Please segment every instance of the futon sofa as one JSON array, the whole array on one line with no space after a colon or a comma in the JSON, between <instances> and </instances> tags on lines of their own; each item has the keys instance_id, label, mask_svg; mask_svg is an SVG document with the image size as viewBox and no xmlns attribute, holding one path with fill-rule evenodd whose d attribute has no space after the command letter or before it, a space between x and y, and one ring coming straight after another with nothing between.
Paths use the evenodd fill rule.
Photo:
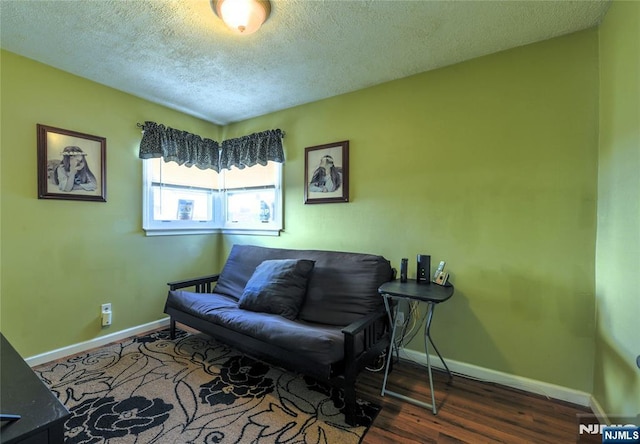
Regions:
<instances>
[{"instance_id":1,"label":"futon sofa","mask_svg":"<svg viewBox=\"0 0 640 444\"><path fill-rule=\"evenodd\" d=\"M394 278L395 271L384 257L375 255L332 251L282 249L246 245L234 245L220 274L168 283L169 290L164 312L170 316L171 335L175 338L176 322L192 327L252 356L333 384L344 390L345 420L349 425L356 425L356 401L355 384L358 373L366 367L372 365L390 345L389 323L382 298L377 290L381 284Z\"/></svg>"}]
</instances>

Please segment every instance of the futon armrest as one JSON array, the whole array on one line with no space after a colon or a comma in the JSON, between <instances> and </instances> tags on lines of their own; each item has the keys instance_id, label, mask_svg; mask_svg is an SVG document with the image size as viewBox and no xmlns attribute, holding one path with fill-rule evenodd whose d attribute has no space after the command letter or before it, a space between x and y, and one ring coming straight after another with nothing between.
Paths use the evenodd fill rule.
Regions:
<instances>
[{"instance_id":1,"label":"futon armrest","mask_svg":"<svg viewBox=\"0 0 640 444\"><path fill-rule=\"evenodd\" d=\"M344 335L350 336L354 336L375 323L380 319L387 320L387 315L385 311L372 313L350 324L341 330Z\"/></svg>"},{"instance_id":2,"label":"futon armrest","mask_svg":"<svg viewBox=\"0 0 640 444\"><path fill-rule=\"evenodd\" d=\"M195 278L171 282L167 283L170 290L175 290L184 288L195 287L195 292L200 293L210 293L212 288L211 284L217 281L219 277L219 273L214 275L211 275Z\"/></svg>"},{"instance_id":3,"label":"futon armrest","mask_svg":"<svg viewBox=\"0 0 640 444\"><path fill-rule=\"evenodd\" d=\"M367 365L370 365L389 345L389 320L386 311L378 311L370 314L356 321L342 329L344 336L344 360L345 384L348 386L355 384L355 380L359 371Z\"/></svg>"}]
</instances>

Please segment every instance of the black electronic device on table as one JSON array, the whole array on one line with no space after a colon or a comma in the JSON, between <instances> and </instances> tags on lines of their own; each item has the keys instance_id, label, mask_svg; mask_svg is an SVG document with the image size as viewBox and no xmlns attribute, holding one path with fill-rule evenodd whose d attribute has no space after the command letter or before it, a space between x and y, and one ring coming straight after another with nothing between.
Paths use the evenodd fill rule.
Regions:
<instances>
[{"instance_id":1,"label":"black electronic device on table","mask_svg":"<svg viewBox=\"0 0 640 444\"><path fill-rule=\"evenodd\" d=\"M407 282L407 278L408 272L407 267L408 269L408 259L404 257L401 261L400 275L400 279L402 283L403 283Z\"/></svg>"},{"instance_id":2,"label":"black electronic device on table","mask_svg":"<svg viewBox=\"0 0 640 444\"><path fill-rule=\"evenodd\" d=\"M430 281L430 259L431 259L430 255L418 254L417 257L417 272L416 279L418 283L423 283L428 284Z\"/></svg>"}]
</instances>

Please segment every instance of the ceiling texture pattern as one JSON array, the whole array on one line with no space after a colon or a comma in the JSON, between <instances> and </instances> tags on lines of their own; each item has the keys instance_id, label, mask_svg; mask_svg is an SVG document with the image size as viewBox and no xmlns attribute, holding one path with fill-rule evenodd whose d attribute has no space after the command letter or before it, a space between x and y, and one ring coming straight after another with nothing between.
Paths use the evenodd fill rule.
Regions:
<instances>
[{"instance_id":1,"label":"ceiling texture pattern","mask_svg":"<svg viewBox=\"0 0 640 444\"><path fill-rule=\"evenodd\" d=\"M546 1L316 0L272 0L272 15L254 35L242 36L234 35L213 12L209 0L0 0L0 43L2 48L71 73L212 122L223 125L442 67L488 54L597 26L607 11L609 0Z\"/></svg>"}]
</instances>

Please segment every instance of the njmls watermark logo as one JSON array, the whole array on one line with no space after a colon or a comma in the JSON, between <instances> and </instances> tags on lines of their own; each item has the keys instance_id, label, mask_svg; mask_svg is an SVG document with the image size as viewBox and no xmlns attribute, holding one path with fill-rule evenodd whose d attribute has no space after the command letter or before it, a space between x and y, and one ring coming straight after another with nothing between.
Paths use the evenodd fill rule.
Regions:
<instances>
[{"instance_id":1,"label":"njmls watermark logo","mask_svg":"<svg viewBox=\"0 0 640 444\"><path fill-rule=\"evenodd\" d=\"M635 443L640 444L640 414L635 417L608 416L608 424L604 418L597 415L578 414L578 443L601 443L605 444L622 443Z\"/></svg>"},{"instance_id":2,"label":"njmls watermark logo","mask_svg":"<svg viewBox=\"0 0 640 444\"><path fill-rule=\"evenodd\" d=\"M640 443L640 427L633 425L628 425L626 426L608 426L603 429L602 436L602 443Z\"/></svg>"}]
</instances>

